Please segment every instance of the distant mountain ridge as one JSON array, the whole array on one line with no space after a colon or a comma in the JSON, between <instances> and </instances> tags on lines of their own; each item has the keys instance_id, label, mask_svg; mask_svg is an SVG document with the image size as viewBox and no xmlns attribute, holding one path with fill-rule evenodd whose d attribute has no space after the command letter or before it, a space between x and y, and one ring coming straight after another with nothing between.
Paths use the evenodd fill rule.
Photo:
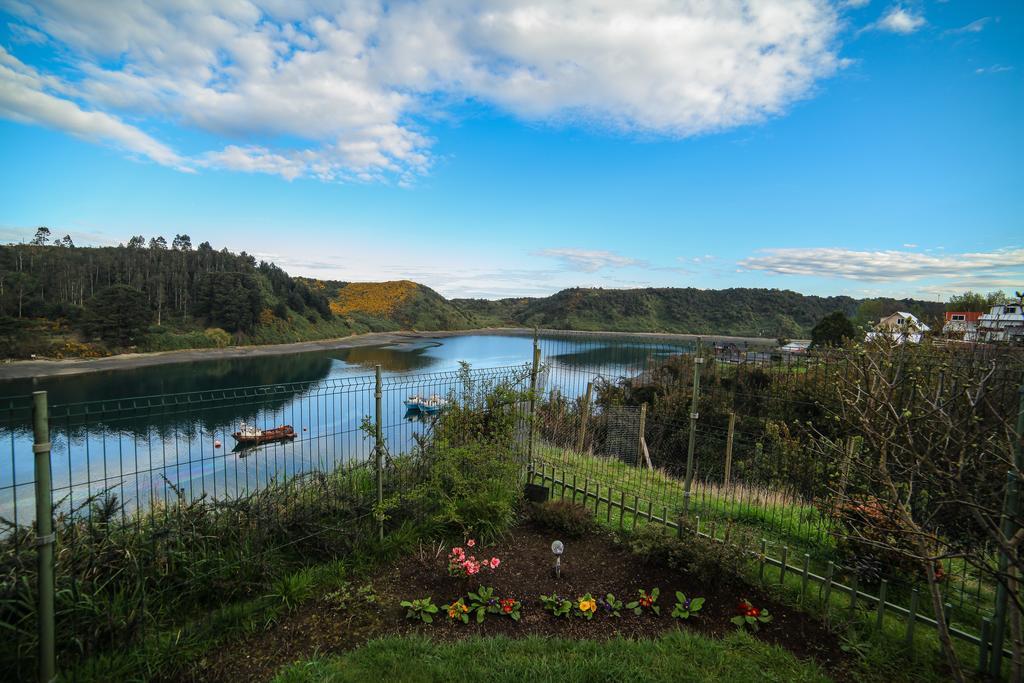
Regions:
<instances>
[{"instance_id":1,"label":"distant mountain ridge","mask_svg":"<svg viewBox=\"0 0 1024 683\"><path fill-rule=\"evenodd\" d=\"M535 327L595 331L680 333L772 337L807 337L816 322L838 309L862 325L898 310L910 311L929 324L941 318L944 304L928 301L807 296L788 290L744 288L717 290L687 288L607 289L570 288L546 297L491 300L446 298L425 285L407 280L380 282L346 282L291 276L275 265L203 243L194 249L188 235L178 235L169 243L161 237L146 241L140 235L117 247L76 247L68 236L49 244L42 228L32 244L0 245L0 352L9 357L56 357L104 355L125 350L148 351L321 340L363 332L408 330L431 331L464 330L486 327Z\"/></svg>"},{"instance_id":2,"label":"distant mountain ridge","mask_svg":"<svg viewBox=\"0 0 1024 683\"><path fill-rule=\"evenodd\" d=\"M823 297L776 289L740 288L717 290L690 288L603 289L598 288L570 288L547 297L491 300L475 299L452 299L451 303L475 317L479 323L488 326L520 326L565 329L735 335L739 336L806 337L821 318L838 310L862 324L897 310L907 310L926 320L941 318L945 306L939 302L887 298L860 300L847 296Z\"/></svg>"}]
</instances>

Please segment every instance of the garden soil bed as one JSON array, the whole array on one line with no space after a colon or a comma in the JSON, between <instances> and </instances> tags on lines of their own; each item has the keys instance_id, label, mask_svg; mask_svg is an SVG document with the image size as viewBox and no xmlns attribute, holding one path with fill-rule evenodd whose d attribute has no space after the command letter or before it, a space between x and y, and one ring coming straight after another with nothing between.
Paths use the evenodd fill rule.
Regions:
<instances>
[{"instance_id":1,"label":"garden soil bed","mask_svg":"<svg viewBox=\"0 0 1024 683\"><path fill-rule=\"evenodd\" d=\"M267 630L230 643L200 663L195 676L204 680L267 681L281 666L313 655L346 652L375 637L392 634L420 633L440 641L451 641L471 635L519 637L533 635L581 639L625 638L652 638L672 629L689 629L714 638L736 630L731 621L741 597L770 610L774 619L757 633L758 639L780 645L802 659L813 659L837 680L847 679L848 656L841 650L838 638L814 617L775 602L761 591L742 584L720 585L717 590L707 590L687 575L659 564L647 563L601 534L567 542L561 579L552 575L551 533L524 526L512 530L502 542L477 550L476 557L501 557L501 567L470 580L447 576L446 549L439 554L425 545L419 552L409 554L369 580L377 597L376 605L364 603L339 610L323 599L312 599ZM483 584L495 588L500 597L512 596L523 602L521 622L491 614L482 624L453 622L440 610L431 625L405 620L400 600L431 596L439 607ZM648 614L637 616L625 609L620 619L599 614L590 621L578 618L555 618L543 609L537 596L554 592L569 598L589 592L599 598L610 592L625 603L635 599L639 589L660 588L661 617ZM670 617L677 589L690 597L706 597L702 612L684 622Z\"/></svg>"}]
</instances>

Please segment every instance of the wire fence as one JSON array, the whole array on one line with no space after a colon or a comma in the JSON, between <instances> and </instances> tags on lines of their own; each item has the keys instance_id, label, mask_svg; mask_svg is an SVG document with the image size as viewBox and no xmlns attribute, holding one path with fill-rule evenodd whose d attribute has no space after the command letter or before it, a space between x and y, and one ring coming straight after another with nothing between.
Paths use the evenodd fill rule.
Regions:
<instances>
[{"instance_id":1,"label":"wire fence","mask_svg":"<svg viewBox=\"0 0 1024 683\"><path fill-rule=\"evenodd\" d=\"M58 661L69 664L135 640L161 624L160 614L197 605L220 604L264 591L268 578L302 562L337 556L420 514L414 507L391 512L385 523L377 507L386 496L401 496L423 479L430 458L408 458L429 443L439 415L482 387L535 388L528 405L515 406L522 418L517 437L530 457L524 469L532 481L550 486L553 494L586 503L608 524L627 528L651 521L749 547L761 573L804 594L815 584L826 602L842 597L907 625L934 623L935 613L920 596L920 573L852 541L848 501L869 499L871 482L859 472L866 434L834 419L846 409L836 389L858 383L865 359L850 352L792 355L671 335L614 335L541 331L533 364L432 374L355 377L50 405L50 496L55 521ZM0 406L0 608L9 637L0 665L27 679L39 645L36 580L37 545L32 396L4 398ZM975 390L967 379L984 377L985 396L969 419L977 433L1010 436L981 440L973 459L997 509L1008 490L1004 474L1013 457L999 445L1012 442L1024 364L1019 352L980 348L919 356L905 380L910 404L928 392L958 396ZM990 656L998 584L958 552L941 559L943 601L956 638L979 647L979 661ZM970 531L955 514L936 523L944 537L960 537ZM237 439L289 426L289 436L253 446ZM995 563L998 551L977 539L969 552Z\"/></svg>"},{"instance_id":2,"label":"wire fence","mask_svg":"<svg viewBox=\"0 0 1024 683\"><path fill-rule=\"evenodd\" d=\"M882 616L903 618L909 635L917 622L934 624L935 613L926 596L921 564L879 547L889 520L858 524L881 494L867 470L878 444L864 442L873 436L848 420L850 408L842 389L864 381L864 364L879 360L849 351L789 355L738 348L731 344L698 345L675 337L628 338L613 348L602 347L584 334L558 333L541 335L547 393L537 412L539 439L533 481L553 486L553 494L589 504L608 523L628 526L651 521L744 545L769 568L778 568L779 582L797 581L802 595L812 583L827 587L833 600L844 594ZM973 473L967 487L989 493L977 496L996 527L1007 495L1006 468L1021 476L1012 451L1024 375L1024 360L1019 350L978 347L913 353L912 361L898 378L901 405L912 407L935 394L951 405L962 394L979 394L977 404L950 417L963 423L949 434L975 438L965 467ZM943 613L957 639L979 647L979 668L990 655L986 632L998 620L996 596L1007 575L986 569L998 565L998 552L967 518L966 508L952 512L947 509L930 515L928 532L935 542L936 573L941 576ZM927 489L911 501L916 510L926 505ZM1015 525L1022 521L1019 510L1009 513ZM584 352L589 362L576 362Z\"/></svg>"},{"instance_id":3,"label":"wire fence","mask_svg":"<svg viewBox=\"0 0 1024 683\"><path fill-rule=\"evenodd\" d=\"M311 561L343 555L402 523L418 521L420 510L398 506L385 517L376 509L386 496L400 499L421 480L430 460L427 448L441 412L499 384L526 392L531 368L514 366L429 374L360 377L49 405L49 463L53 473L48 496L55 527L56 632L42 636L38 619L37 560L41 539L34 526L36 505L31 396L5 399L0 424L5 453L0 474L3 527L0 531L0 618L7 634L0 667L17 679L30 679L41 639L55 641L60 669L140 639L180 612L262 594L270 581ZM277 437L262 443L247 443L259 433Z\"/></svg>"}]
</instances>

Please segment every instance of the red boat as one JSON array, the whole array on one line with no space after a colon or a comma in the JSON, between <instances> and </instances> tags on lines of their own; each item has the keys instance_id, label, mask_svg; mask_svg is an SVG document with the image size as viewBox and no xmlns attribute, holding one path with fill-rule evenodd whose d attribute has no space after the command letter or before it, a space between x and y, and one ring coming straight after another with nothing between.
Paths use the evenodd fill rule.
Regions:
<instances>
[{"instance_id":1,"label":"red boat","mask_svg":"<svg viewBox=\"0 0 1024 683\"><path fill-rule=\"evenodd\" d=\"M296 433L291 425L286 425L265 430L261 430L256 428L247 426L243 424L240 430L232 434L233 438L237 441L239 445L248 446L277 441L290 440L296 438Z\"/></svg>"}]
</instances>

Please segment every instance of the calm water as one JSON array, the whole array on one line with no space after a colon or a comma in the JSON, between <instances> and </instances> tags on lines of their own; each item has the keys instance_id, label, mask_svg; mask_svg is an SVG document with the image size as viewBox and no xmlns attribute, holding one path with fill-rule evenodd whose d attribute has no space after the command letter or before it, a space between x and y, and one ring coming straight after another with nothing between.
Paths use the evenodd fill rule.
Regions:
<instances>
[{"instance_id":1,"label":"calm water","mask_svg":"<svg viewBox=\"0 0 1024 683\"><path fill-rule=\"evenodd\" d=\"M373 369L379 363L385 373L383 408L385 435L391 453L408 449L416 435L429 432L430 420L406 410L403 400L411 394L447 394L465 389L455 375L462 361L468 362L481 382L509 379L529 381L522 369L531 362L532 340L527 336L468 335L348 349L176 364L31 381L0 382L0 398L24 395L36 389L47 389L52 410L51 434L55 499L70 510L103 491L115 494L132 510L176 495L228 497L257 489L273 479L370 456L372 444L358 427L365 416L373 414ZM543 360L550 369L541 378L543 387L577 395L585 385L585 376L599 373L606 377L632 373L650 356L688 350L680 345L652 347L590 336L584 339L541 338ZM32 427L25 418L0 420L0 516L22 523L32 520ZM230 435L244 423L266 428L291 423L300 436L293 441L239 451Z\"/></svg>"}]
</instances>

